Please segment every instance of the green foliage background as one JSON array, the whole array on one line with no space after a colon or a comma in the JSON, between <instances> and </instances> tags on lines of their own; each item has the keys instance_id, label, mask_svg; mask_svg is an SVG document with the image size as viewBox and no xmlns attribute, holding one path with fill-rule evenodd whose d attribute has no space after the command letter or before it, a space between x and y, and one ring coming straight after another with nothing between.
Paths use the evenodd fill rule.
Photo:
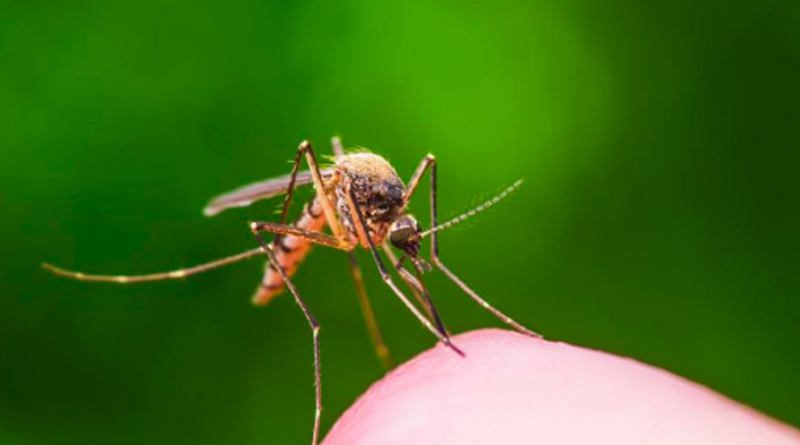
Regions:
<instances>
[{"instance_id":1,"label":"green foliage background","mask_svg":"<svg viewBox=\"0 0 800 445\"><path fill-rule=\"evenodd\" d=\"M307 137L324 153L331 135L341 134L347 146L364 146L386 156L406 179L428 151L439 156L441 216L457 215L480 197L525 177L526 185L503 206L441 236L443 258L487 299L550 338L627 355L686 376L789 423L800 425L800 308L800 208L800 5L796 2L540 2L259 2L240 0L213 3L181 2L21 1L0 3L0 266L0 440L3 444L304 443L309 439L313 399L310 332L292 300L282 297L263 310L248 305L263 265L253 261L185 281L122 287L58 280L39 269L40 262L110 273L154 271L192 264L254 247L244 222L274 217L275 201L205 219L199 211L209 197L249 182L287 172L298 141ZM319 248L295 278L323 326L324 429L382 373L364 329L343 254ZM432 345L432 339L382 284L367 255L360 254L378 316L396 356L404 360ZM454 332L499 324L438 274L428 279L443 315ZM427 222L427 203L421 194L413 210Z\"/></svg>"}]
</instances>

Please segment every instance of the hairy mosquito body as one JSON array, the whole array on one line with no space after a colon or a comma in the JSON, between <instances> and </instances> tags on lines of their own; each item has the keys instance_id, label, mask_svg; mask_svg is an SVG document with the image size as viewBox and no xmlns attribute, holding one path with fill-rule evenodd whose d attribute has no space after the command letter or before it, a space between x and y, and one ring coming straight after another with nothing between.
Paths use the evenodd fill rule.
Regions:
<instances>
[{"instance_id":1,"label":"hairy mosquito body","mask_svg":"<svg viewBox=\"0 0 800 445\"><path fill-rule=\"evenodd\" d=\"M321 170L311 145L305 141L298 147L291 174L245 186L214 198L204 210L205 216L212 216L231 208L241 207L286 193L279 222L253 221L249 226L260 247L239 254L186 269L142 275L100 275L66 270L45 263L43 267L58 275L82 281L126 283L180 279L257 256L266 255L268 259L264 276L253 298L255 304L264 305L285 289L289 291L306 318L312 332L316 392L312 444L318 444L322 403L319 337L320 325L290 279L315 243L348 252L348 264L371 339L382 364L388 369L394 364L377 325L363 282L361 271L353 251L357 246L369 250L385 283L415 317L441 342L458 354L464 355L452 342L422 278L423 274L433 267L420 256L420 242L428 236L431 240L431 263L481 306L515 329L528 335L540 337L489 304L444 265L439 256L437 233L494 205L517 188L522 182L516 182L498 195L470 211L442 224L437 222L436 161L432 155L425 156L406 186L392 167L382 156L367 152L345 153L338 138L333 138L334 165ZM430 225L426 232L407 210L408 204L426 172L430 178ZM316 195L306 204L293 224L287 224L288 212L295 187L312 184ZM384 261L381 252L389 259L390 265L416 299L422 310L395 284L393 276ZM300 171L299 167L305 158L309 171ZM270 243L264 237L265 232L275 234ZM403 265L407 259L411 264L410 270ZM399 250L400 256L396 256L392 249Z\"/></svg>"},{"instance_id":2,"label":"hairy mosquito body","mask_svg":"<svg viewBox=\"0 0 800 445\"><path fill-rule=\"evenodd\" d=\"M369 243L361 238L350 207L348 197L348 190L352 191L356 206L361 210L365 219L367 231L371 234L372 242L376 245L380 245L386 237L391 225L403 211L403 198L406 191L405 186L389 163L379 155L368 153L357 153L342 156L335 165L334 188L337 209L341 216L341 221L347 230L350 241L366 248L370 247Z\"/></svg>"}]
</instances>

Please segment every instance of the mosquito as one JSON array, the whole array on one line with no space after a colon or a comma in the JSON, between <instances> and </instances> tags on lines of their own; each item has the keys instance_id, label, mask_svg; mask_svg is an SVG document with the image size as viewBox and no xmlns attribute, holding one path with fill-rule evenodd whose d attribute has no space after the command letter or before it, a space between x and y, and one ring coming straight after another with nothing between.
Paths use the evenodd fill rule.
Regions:
<instances>
[{"instance_id":1,"label":"mosquito","mask_svg":"<svg viewBox=\"0 0 800 445\"><path fill-rule=\"evenodd\" d=\"M213 216L231 208L248 206L254 202L286 194L278 222L256 221L248 224L260 247L239 254L180 270L140 275L99 275L67 270L46 263L42 266L56 275L82 281L129 283L180 279L261 255L268 257L263 278L252 299L254 305L265 305L286 288L301 309L312 331L315 386L315 407L311 445L318 444L322 404L319 337L320 325L290 278L314 245L322 245L347 252L349 266L370 337L377 355L386 369L393 367L390 351L384 342L368 298L355 252L359 246L370 251L384 282L411 312L439 341L459 355L464 355L452 341L421 277L433 267L420 256L420 242L428 236L431 240L431 262L446 276L481 306L519 332L534 337L541 337L490 305L444 265L439 257L437 232L457 224L492 206L513 192L523 181L518 181L491 199L463 214L442 224L437 223L437 165L435 157L430 154L423 159L406 187L386 158L363 150L345 152L338 137L332 138L333 166L321 170L311 144L304 140L298 147L290 174L245 186L212 199L203 211L206 216ZM430 179L430 228L426 230L406 211L411 198L417 190L426 172ZM312 184L316 194L303 208L301 215L291 224L287 224L288 213L296 187ZM383 251L392 267L423 308L424 314L396 284L378 249ZM299 171L304 158L310 170ZM264 233L275 234L271 242L266 241ZM411 271L404 266L407 259L411 264ZM392 249L399 250L399 258ZM326 225L331 233L324 232Z\"/></svg>"}]
</instances>

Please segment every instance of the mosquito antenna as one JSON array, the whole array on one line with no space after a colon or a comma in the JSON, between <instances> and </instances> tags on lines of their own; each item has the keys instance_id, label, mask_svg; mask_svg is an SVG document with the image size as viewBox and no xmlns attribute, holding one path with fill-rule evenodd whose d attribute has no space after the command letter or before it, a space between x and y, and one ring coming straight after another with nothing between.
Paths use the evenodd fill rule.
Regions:
<instances>
[{"instance_id":1,"label":"mosquito antenna","mask_svg":"<svg viewBox=\"0 0 800 445\"><path fill-rule=\"evenodd\" d=\"M522 179L516 181L510 186L491 199L464 213L444 223L431 228L421 233L421 237L425 237L435 232L440 231L458 224L475 215L493 206L505 198L513 192L523 183Z\"/></svg>"},{"instance_id":2,"label":"mosquito antenna","mask_svg":"<svg viewBox=\"0 0 800 445\"><path fill-rule=\"evenodd\" d=\"M47 263L43 263L42 267L56 275L69 278L80 281L107 282L123 284L130 283L156 281L178 279L197 274L238 262L265 253L260 247L242 253L188 268L165 272L140 275L105 275L89 274L81 272L66 270Z\"/></svg>"}]
</instances>

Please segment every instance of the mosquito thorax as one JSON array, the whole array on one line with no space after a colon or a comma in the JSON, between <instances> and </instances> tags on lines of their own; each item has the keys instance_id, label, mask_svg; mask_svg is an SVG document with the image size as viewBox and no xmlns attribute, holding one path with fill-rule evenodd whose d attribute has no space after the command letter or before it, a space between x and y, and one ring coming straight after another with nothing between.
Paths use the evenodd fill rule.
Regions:
<instances>
[{"instance_id":1,"label":"mosquito thorax","mask_svg":"<svg viewBox=\"0 0 800 445\"><path fill-rule=\"evenodd\" d=\"M378 155L363 152L345 155L337 161L336 168L344 180L340 181L335 191L337 210L342 215L341 222L354 240L358 238L358 231L354 225L355 215L351 215L347 194L352 193L353 200L361 212L367 229L372 236L373 243L377 245L382 243L388 232L390 224L395 221L402 212L405 187L397 174L389 163L385 159Z\"/></svg>"},{"instance_id":2,"label":"mosquito thorax","mask_svg":"<svg viewBox=\"0 0 800 445\"><path fill-rule=\"evenodd\" d=\"M392 223L389 230L389 239L392 245L411 256L412 258L417 256L419 252L421 236L421 227L414 217L409 215L404 215Z\"/></svg>"}]
</instances>

